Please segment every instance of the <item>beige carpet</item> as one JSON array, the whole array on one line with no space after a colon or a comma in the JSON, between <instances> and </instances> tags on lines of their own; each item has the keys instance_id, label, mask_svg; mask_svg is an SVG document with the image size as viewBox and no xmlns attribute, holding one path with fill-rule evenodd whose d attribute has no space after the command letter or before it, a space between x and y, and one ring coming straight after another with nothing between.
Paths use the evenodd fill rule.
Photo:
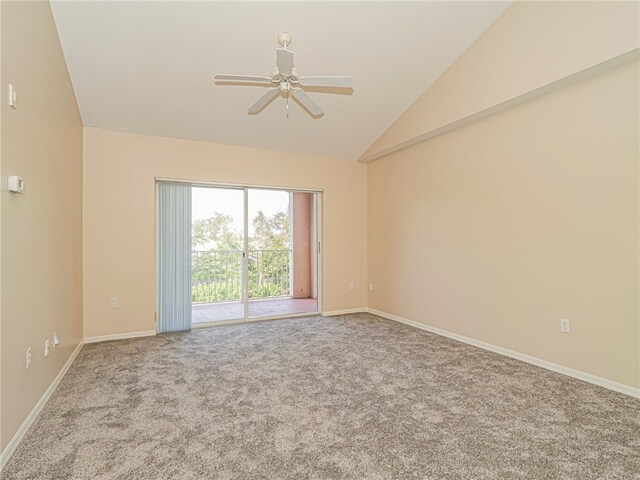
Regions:
<instances>
[{"instance_id":1,"label":"beige carpet","mask_svg":"<svg viewBox=\"0 0 640 480\"><path fill-rule=\"evenodd\" d=\"M212 328L187 333L86 345L2 473L2 479L435 479L640 479L640 404L638 400L413 328L365 314L328 318L316 317Z\"/></svg>"}]
</instances>

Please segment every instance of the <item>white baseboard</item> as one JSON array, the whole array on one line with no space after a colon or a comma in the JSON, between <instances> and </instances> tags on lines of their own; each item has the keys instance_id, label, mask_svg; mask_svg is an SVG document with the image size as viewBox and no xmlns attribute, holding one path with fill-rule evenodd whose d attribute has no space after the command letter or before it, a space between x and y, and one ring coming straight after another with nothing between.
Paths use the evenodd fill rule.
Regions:
<instances>
[{"instance_id":1,"label":"white baseboard","mask_svg":"<svg viewBox=\"0 0 640 480\"><path fill-rule=\"evenodd\" d=\"M581 380L590 383L621 393L640 399L640 389L581 371L550 362L542 359L524 354L491 344L419 322L411 320L392 314L374 309L368 307L367 311L372 314L408 325L439 335L446 337L521 361Z\"/></svg>"},{"instance_id":2,"label":"white baseboard","mask_svg":"<svg viewBox=\"0 0 640 480\"><path fill-rule=\"evenodd\" d=\"M0 455L0 472L6 464L24 436L47 402L53 393L81 350L84 344L83 340L81 340L49 387L46 390L22 424L14 436Z\"/></svg>"},{"instance_id":3,"label":"white baseboard","mask_svg":"<svg viewBox=\"0 0 640 480\"><path fill-rule=\"evenodd\" d=\"M91 343L95 343L113 340L127 339L134 338L152 336L156 335L156 330L149 330L145 331L138 331L98 336L86 337L84 339L85 344Z\"/></svg>"},{"instance_id":4,"label":"white baseboard","mask_svg":"<svg viewBox=\"0 0 640 480\"><path fill-rule=\"evenodd\" d=\"M359 307L357 308L346 309L340 310L328 311L324 311L320 314L323 316L332 316L349 314L358 313L365 313L369 311L366 307Z\"/></svg>"}]
</instances>

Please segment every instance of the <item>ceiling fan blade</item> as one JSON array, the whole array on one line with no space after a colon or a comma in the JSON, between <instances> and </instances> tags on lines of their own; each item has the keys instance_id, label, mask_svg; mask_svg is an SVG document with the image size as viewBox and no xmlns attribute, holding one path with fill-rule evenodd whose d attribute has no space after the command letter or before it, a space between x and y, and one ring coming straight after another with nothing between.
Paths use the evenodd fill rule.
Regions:
<instances>
[{"instance_id":1,"label":"ceiling fan blade","mask_svg":"<svg viewBox=\"0 0 640 480\"><path fill-rule=\"evenodd\" d=\"M277 65L279 72L283 75L288 76L292 74L293 66L293 59L294 53L288 50L284 49L276 48L277 60Z\"/></svg>"},{"instance_id":2,"label":"ceiling fan blade","mask_svg":"<svg viewBox=\"0 0 640 480\"><path fill-rule=\"evenodd\" d=\"M270 83L274 80L268 77L259 76L237 75L218 74L213 77L217 80L234 81L262 82Z\"/></svg>"},{"instance_id":3,"label":"ceiling fan blade","mask_svg":"<svg viewBox=\"0 0 640 480\"><path fill-rule=\"evenodd\" d=\"M299 79L301 85L305 86L324 87L347 88L353 88L353 78L346 76L306 76Z\"/></svg>"},{"instance_id":4,"label":"ceiling fan blade","mask_svg":"<svg viewBox=\"0 0 640 480\"><path fill-rule=\"evenodd\" d=\"M254 115L258 113L264 109L274 98L280 94L280 88L276 88L270 90L258 99L248 110L248 114Z\"/></svg>"},{"instance_id":5,"label":"ceiling fan blade","mask_svg":"<svg viewBox=\"0 0 640 480\"><path fill-rule=\"evenodd\" d=\"M302 89L296 88L293 89L291 94L296 101L297 101L314 116L316 117L320 116L324 114L324 110L310 97Z\"/></svg>"}]
</instances>

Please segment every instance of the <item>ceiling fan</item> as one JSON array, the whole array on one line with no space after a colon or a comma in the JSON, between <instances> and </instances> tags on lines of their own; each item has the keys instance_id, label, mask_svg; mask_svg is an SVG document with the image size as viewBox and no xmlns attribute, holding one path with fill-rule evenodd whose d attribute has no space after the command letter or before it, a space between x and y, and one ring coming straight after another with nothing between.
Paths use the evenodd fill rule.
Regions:
<instances>
[{"instance_id":1,"label":"ceiling fan","mask_svg":"<svg viewBox=\"0 0 640 480\"><path fill-rule=\"evenodd\" d=\"M221 74L215 75L214 79L226 82L247 82L246 85L262 84L273 87L248 108L248 114L254 115L259 113L279 95L287 100L286 107L288 116L289 99L292 98L296 101L314 118L318 118L324 115L324 110L305 92L304 87L343 89L353 90L353 81L351 77L345 76L300 76L294 65L293 59L294 53L286 48L291 42L291 35L287 32L282 32L278 37L278 42L283 48L276 48L276 61L277 67L273 72L271 77Z\"/></svg>"}]
</instances>

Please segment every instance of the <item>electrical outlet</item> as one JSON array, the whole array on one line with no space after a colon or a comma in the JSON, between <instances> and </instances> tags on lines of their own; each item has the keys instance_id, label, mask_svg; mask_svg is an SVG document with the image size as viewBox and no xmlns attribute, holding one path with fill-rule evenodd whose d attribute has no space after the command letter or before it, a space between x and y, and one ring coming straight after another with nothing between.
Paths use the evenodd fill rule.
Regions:
<instances>
[{"instance_id":1,"label":"electrical outlet","mask_svg":"<svg viewBox=\"0 0 640 480\"><path fill-rule=\"evenodd\" d=\"M60 343L60 341L59 336L57 332L54 332L53 335L53 344L54 348L58 346Z\"/></svg>"},{"instance_id":2,"label":"electrical outlet","mask_svg":"<svg viewBox=\"0 0 640 480\"><path fill-rule=\"evenodd\" d=\"M374 290L374 286L373 283L370 282L368 285L368 287L369 291L373 291Z\"/></svg>"},{"instance_id":3,"label":"electrical outlet","mask_svg":"<svg viewBox=\"0 0 640 480\"><path fill-rule=\"evenodd\" d=\"M560 329L562 333L570 333L570 321L567 319L561 319L560 322Z\"/></svg>"},{"instance_id":4,"label":"electrical outlet","mask_svg":"<svg viewBox=\"0 0 640 480\"><path fill-rule=\"evenodd\" d=\"M44 343L44 355L46 358L49 354L50 348L50 341L48 338Z\"/></svg>"},{"instance_id":5,"label":"electrical outlet","mask_svg":"<svg viewBox=\"0 0 640 480\"><path fill-rule=\"evenodd\" d=\"M30 367L31 359L31 347L28 347L26 351L26 367L27 371Z\"/></svg>"},{"instance_id":6,"label":"electrical outlet","mask_svg":"<svg viewBox=\"0 0 640 480\"><path fill-rule=\"evenodd\" d=\"M110 307L113 308L118 308L118 301L117 297L111 297L110 300Z\"/></svg>"},{"instance_id":7,"label":"electrical outlet","mask_svg":"<svg viewBox=\"0 0 640 480\"><path fill-rule=\"evenodd\" d=\"M355 282L351 281L349 284L349 288L350 290L354 290L355 288Z\"/></svg>"}]
</instances>

